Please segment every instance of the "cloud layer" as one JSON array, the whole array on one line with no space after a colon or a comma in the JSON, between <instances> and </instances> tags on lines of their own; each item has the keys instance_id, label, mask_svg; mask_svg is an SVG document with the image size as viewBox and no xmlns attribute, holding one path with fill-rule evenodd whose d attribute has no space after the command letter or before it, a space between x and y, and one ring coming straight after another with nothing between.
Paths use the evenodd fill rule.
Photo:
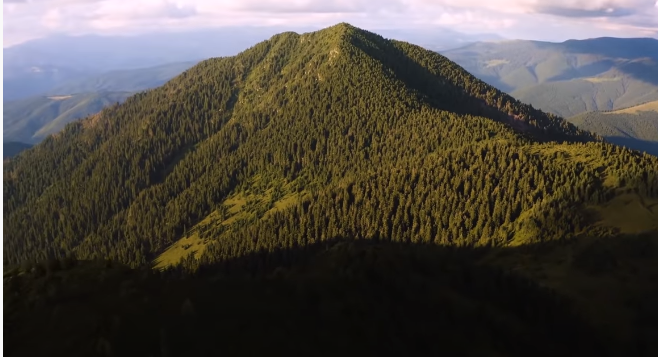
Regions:
<instances>
[{"instance_id":1,"label":"cloud layer","mask_svg":"<svg viewBox=\"0 0 658 357\"><path fill-rule=\"evenodd\" d=\"M552 40L601 36L645 36L658 37L658 3L653 0L443 0L204 0L3 0L5 46L57 33L74 34L94 33L101 34L127 34L163 30L178 30L236 25L254 25L327 26L343 20L370 29L396 28L429 28L442 26L465 32L494 32L510 38L532 38Z\"/></svg>"}]
</instances>

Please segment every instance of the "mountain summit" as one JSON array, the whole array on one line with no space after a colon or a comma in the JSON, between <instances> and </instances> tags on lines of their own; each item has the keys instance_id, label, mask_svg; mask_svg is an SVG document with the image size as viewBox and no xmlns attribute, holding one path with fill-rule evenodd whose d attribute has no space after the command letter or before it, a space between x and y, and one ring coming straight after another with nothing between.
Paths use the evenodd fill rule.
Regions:
<instances>
[{"instance_id":1,"label":"mountain summit","mask_svg":"<svg viewBox=\"0 0 658 357\"><path fill-rule=\"evenodd\" d=\"M645 291L625 286L653 287L650 281L656 256L648 238L628 235L658 230L658 158L608 144L562 120L521 103L481 81L441 55L407 43L390 40L344 23L324 30L307 34L282 33L233 57L207 59L166 83L72 124L4 165L4 263L30 275L11 281L12 341L31 340L29 321L54 320L63 325L38 323L56 337L46 353L40 344L13 345L28 355L71 355L66 346L96 346L109 352L110 339L126 349L111 349L121 355L150 354L160 345L164 356L169 345L178 345L180 355L241 351L273 344L247 343L246 339L274 338L277 346L301 343L290 336L314 334L301 342L327 347L329 356L353 343L369 351L394 335L395 352L419 351L419 355L438 354L450 345L451 355L480 355L493 350L502 355L583 355L600 344L587 338L564 303L543 288L549 286L582 302L583 315L624 327L627 334L613 335L626 345L648 346L653 335L636 333L632 322L646 317ZM148 270L123 284L124 268L87 276L77 268L63 278L52 267L70 267L71 258L110 261ZM89 296L88 311L107 313L97 325L98 342L62 343L68 327L87 337L86 309L70 310L63 304L77 296ZM161 277L197 274L210 280L151 280L151 268L168 269ZM496 335L482 334L483 347L462 339L475 327L487 326ZM614 269L625 279L599 281L589 275ZM499 272L501 268L517 271L521 265L525 278L514 278ZM308 329L307 316L335 337ZM35 262L50 261L44 282ZM437 321L450 327L468 320L463 329L435 329ZM297 301L305 307L297 320L290 319ZM222 342L210 336L218 328L226 328ZM203 326L202 321L215 329L182 330L182 326ZM219 316L236 324L205 320L205 316ZM601 299L610 290L629 295ZM385 312L401 308L389 321ZM471 319L452 318L454 310ZM159 307L173 311L166 319ZM143 296L135 293L138 287L149 291ZM251 326L250 334L234 326ZM272 316L267 325L260 324L264 316ZM352 330L355 322L368 324Z\"/></svg>"},{"instance_id":2,"label":"mountain summit","mask_svg":"<svg viewBox=\"0 0 658 357\"><path fill-rule=\"evenodd\" d=\"M233 57L206 60L157 89L135 95L121 105L114 106L66 128L5 167L5 259L9 263L74 253L83 257L111 257L140 265L162 252L200 221L221 219L227 198L254 190L253 185L262 186L261 196L273 188L300 199L310 193L329 189L350 177L354 181L381 170L419 170L425 165L433 166L453 156L448 165L457 165L462 155L504 160L501 156L525 157L523 170L531 170L530 162L537 159L537 174L555 186L560 182L531 150L522 155L511 151L528 150L519 144L551 140L586 142L595 138L561 119L530 108L477 79L442 56L407 43L388 40L344 23L320 31L300 35L290 32L280 34ZM527 196L527 204L512 203L508 224L525 211L556 194L556 189ZM447 224L455 241L473 235L472 242L479 242L484 231L474 234L469 224L461 223L460 229ZM455 199L467 197L482 183L458 184ZM450 185L461 170L454 168L434 185ZM494 232L501 227L483 218L477 218ZM270 197L274 210L279 197ZM530 187L537 191L537 177ZM474 170L471 163L462 170Z\"/></svg>"}]
</instances>

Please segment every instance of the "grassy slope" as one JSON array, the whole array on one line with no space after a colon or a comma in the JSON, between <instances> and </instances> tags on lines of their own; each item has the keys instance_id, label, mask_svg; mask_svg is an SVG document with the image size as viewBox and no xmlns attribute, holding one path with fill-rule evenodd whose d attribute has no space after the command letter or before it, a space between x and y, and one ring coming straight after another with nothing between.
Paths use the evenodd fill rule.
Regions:
<instances>
[{"instance_id":1,"label":"grassy slope","mask_svg":"<svg viewBox=\"0 0 658 357\"><path fill-rule=\"evenodd\" d=\"M176 265L191 254L198 258L202 255L209 240L203 233L211 226L222 225L228 227L227 231L230 235L231 225L235 224L237 229L241 226L248 225L252 220L263 219L277 211L285 210L305 196L305 191L298 192L293 189L293 185L289 184L273 185L263 182L257 177L251 180L251 186L246 190L234 193L225 199L220 210L215 210L198 223L191 227L187 233L156 258L153 262L156 269L161 269ZM274 188L261 188L267 186L280 188L280 193L275 196L273 194Z\"/></svg>"},{"instance_id":2,"label":"grassy slope","mask_svg":"<svg viewBox=\"0 0 658 357\"><path fill-rule=\"evenodd\" d=\"M106 92L102 93L92 93L56 96L41 96L4 103L3 116L4 140L20 141L32 143L38 142L49 135L58 132L68 123L98 112L103 108L111 104L124 101L131 93L125 92Z\"/></svg>"},{"instance_id":3,"label":"grassy slope","mask_svg":"<svg viewBox=\"0 0 658 357\"><path fill-rule=\"evenodd\" d=\"M590 205L581 208L588 211L591 218L587 226L582 229L581 234L592 234L602 228L623 233L635 234L653 231L658 231L658 200L627 193L627 187L619 182L619 178L610 172L604 159L600 157L598 151L591 147L580 147L564 144L547 144L539 146L531 146L527 148L529 154L543 157L547 160L555 160L554 153L562 153L558 160L566 166L583 164L600 172L602 184L615 190L616 194L607 202L597 205ZM195 256L200 257L208 241L199 237L199 232L212 225L220 224L229 225L241 221L247 224L252 220L266 217L270 213L285 209L304 196L291 191L292 185L285 185L283 198L272 202L271 189L256 188L260 185L268 185L253 179L252 184L245 192L239 192L228 197L222 204L226 207L224 215L215 211L196 225L184 236L154 261L155 267L159 269L177 264L192 252L197 252ZM536 237L538 232L526 228L528 221L537 215L542 215L543 205L538 205L532 210L525 212L510 229L513 237L508 246L515 247L532 242ZM254 194L253 191L261 191L261 194ZM231 234L229 230L224 234Z\"/></svg>"}]
</instances>

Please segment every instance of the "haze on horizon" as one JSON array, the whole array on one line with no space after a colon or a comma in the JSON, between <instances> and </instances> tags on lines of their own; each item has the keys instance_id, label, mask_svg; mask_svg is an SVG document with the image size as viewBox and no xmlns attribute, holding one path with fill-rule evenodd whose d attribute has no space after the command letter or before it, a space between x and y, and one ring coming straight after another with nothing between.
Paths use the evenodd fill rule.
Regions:
<instances>
[{"instance_id":1,"label":"haze on horizon","mask_svg":"<svg viewBox=\"0 0 658 357\"><path fill-rule=\"evenodd\" d=\"M376 2L365 0L294 0L285 2L272 0L142 0L138 2L121 0L4 0L3 5L3 47L5 48L31 40L56 35L130 35L163 32L186 32L233 26L251 26L296 29L317 29L341 22L348 22L356 26L375 31L388 30L420 30L427 31L448 29L467 34L490 34L501 38L558 41L598 37L658 37L658 1L650 0L553 0L549 2L538 0L494 0L484 3L474 0L383 0Z\"/></svg>"}]
</instances>

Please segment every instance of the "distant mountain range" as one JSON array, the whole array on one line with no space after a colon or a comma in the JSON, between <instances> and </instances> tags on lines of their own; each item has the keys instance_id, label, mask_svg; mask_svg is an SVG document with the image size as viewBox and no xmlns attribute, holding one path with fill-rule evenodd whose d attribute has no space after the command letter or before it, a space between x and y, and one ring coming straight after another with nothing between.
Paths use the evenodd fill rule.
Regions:
<instances>
[{"instance_id":1,"label":"distant mountain range","mask_svg":"<svg viewBox=\"0 0 658 357\"><path fill-rule=\"evenodd\" d=\"M100 36L96 35L74 36L58 35L30 41L18 45L3 49L4 100L14 100L47 93L72 81L81 80L110 71L127 70L160 66L172 63L191 62L216 57L235 55L247 48L278 33L292 29L279 26L232 26L207 30L172 33L163 32L130 36ZM469 35L443 28L425 28L423 29L390 29L383 32L384 36L419 43L434 50L453 48L478 41L502 39L498 36L487 34ZM294 29L298 31L309 31L314 29L307 27L299 27Z\"/></svg>"},{"instance_id":2,"label":"distant mountain range","mask_svg":"<svg viewBox=\"0 0 658 357\"><path fill-rule=\"evenodd\" d=\"M583 129L591 131L603 136L609 141L613 143L649 153L658 156L658 100L640 105L615 111L599 112L589 112L570 118L569 121Z\"/></svg>"},{"instance_id":3,"label":"distant mountain range","mask_svg":"<svg viewBox=\"0 0 658 357\"><path fill-rule=\"evenodd\" d=\"M421 43L427 48L435 50L479 40L499 41L495 42L477 42L442 53L483 80L525 102L538 108L564 117L587 130L591 130L628 147L654 153L653 142L658 140L658 135L651 129L653 113L644 113L635 115L600 113L658 100L658 40L603 38L587 40L572 40L561 43L516 40L504 42L492 35L466 35L449 31L436 35L427 31L407 30L389 30L381 32L385 36ZM156 62L161 60L239 52L239 45L266 36L266 30L251 30L222 44L221 50L197 46L195 41L188 40L194 33L172 35L169 46L178 46L187 49L187 54L176 53L169 56L145 55L136 50L138 42L150 38L146 37L122 38L89 36L67 37L36 41L5 50L8 60L4 67L16 68L17 61L41 48L41 54L54 54L50 61L37 56L33 63L44 66L6 72L5 97L18 97L22 99L5 102L4 139L35 144L71 121L99 111L107 104L123 101L131 93L159 86L194 65L198 61L190 61L162 64L145 68L122 69L100 72L100 68L75 64L75 70L63 66L70 56L56 51L55 43L75 53L80 44L91 43L96 39L110 47L122 44L131 50L125 58L99 50L105 57L98 60L108 67L123 67ZM156 36L149 48L156 52L167 48L166 42ZM228 35L222 32L217 38L228 39ZM209 34L195 34L210 40ZM40 93L26 98L26 93Z\"/></svg>"},{"instance_id":4,"label":"distant mountain range","mask_svg":"<svg viewBox=\"0 0 658 357\"><path fill-rule=\"evenodd\" d=\"M4 102L3 116L4 140L16 141L26 143L37 143L47 136L60 130L70 122L98 112L107 105L123 101L133 93L159 86L194 65L197 62L185 62L162 65L155 67L131 70L117 70L71 81L51 90L47 94L11 101Z\"/></svg>"},{"instance_id":5,"label":"distant mountain range","mask_svg":"<svg viewBox=\"0 0 658 357\"><path fill-rule=\"evenodd\" d=\"M115 103L122 102L132 93L126 92L101 92L54 96L39 96L17 101L4 102L3 115L3 141L16 141L24 143L38 143L47 136L61 130L65 125L74 120L79 119L98 112L106 106Z\"/></svg>"},{"instance_id":6,"label":"distant mountain range","mask_svg":"<svg viewBox=\"0 0 658 357\"><path fill-rule=\"evenodd\" d=\"M9 158L13 157L22 151L27 149L31 147L31 145L29 144L18 142L3 142L3 159Z\"/></svg>"},{"instance_id":7,"label":"distant mountain range","mask_svg":"<svg viewBox=\"0 0 658 357\"><path fill-rule=\"evenodd\" d=\"M95 35L75 36L54 36L35 40L3 49L3 70L4 100L15 100L50 92L73 81L81 80L117 70L132 70L206 59L211 57L233 55L277 32L277 28L242 27L238 29L229 27L217 30L176 33L164 33L129 36L99 36Z\"/></svg>"},{"instance_id":8,"label":"distant mountain range","mask_svg":"<svg viewBox=\"0 0 658 357\"><path fill-rule=\"evenodd\" d=\"M599 38L587 40L572 40L561 43L556 43L520 40L471 44L460 48L441 52L481 79L521 100L543 110L565 117L570 117L590 111L613 110L632 106L658 99L658 40L647 38L630 39L610 38Z\"/></svg>"},{"instance_id":9,"label":"distant mountain range","mask_svg":"<svg viewBox=\"0 0 658 357\"><path fill-rule=\"evenodd\" d=\"M191 67L197 63L195 60L190 62L171 63L152 67L127 70L117 70L70 81L47 92L51 95L62 95L82 93L101 92L135 92L157 87Z\"/></svg>"}]
</instances>

